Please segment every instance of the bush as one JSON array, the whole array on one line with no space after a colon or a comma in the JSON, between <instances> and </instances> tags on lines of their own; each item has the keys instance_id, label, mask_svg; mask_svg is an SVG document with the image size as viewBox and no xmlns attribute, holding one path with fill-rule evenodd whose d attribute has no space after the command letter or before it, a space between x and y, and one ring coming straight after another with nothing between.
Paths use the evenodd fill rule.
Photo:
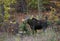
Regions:
<instances>
[{"instance_id":1,"label":"bush","mask_svg":"<svg viewBox=\"0 0 60 41\"><path fill-rule=\"evenodd\" d=\"M59 20L55 22L58 23L56 24L60 25L60 20Z\"/></svg>"},{"instance_id":2,"label":"bush","mask_svg":"<svg viewBox=\"0 0 60 41\"><path fill-rule=\"evenodd\" d=\"M23 22L20 26L19 30L20 29L22 32L23 30L23 34L25 30L26 33L25 34L30 35L30 32L27 27L26 22Z\"/></svg>"},{"instance_id":3,"label":"bush","mask_svg":"<svg viewBox=\"0 0 60 41\"><path fill-rule=\"evenodd\" d=\"M27 30L26 27L26 23L24 21L20 26L20 30L26 31Z\"/></svg>"},{"instance_id":4,"label":"bush","mask_svg":"<svg viewBox=\"0 0 60 41\"><path fill-rule=\"evenodd\" d=\"M47 24L50 25L53 23L50 21L48 21Z\"/></svg>"}]
</instances>

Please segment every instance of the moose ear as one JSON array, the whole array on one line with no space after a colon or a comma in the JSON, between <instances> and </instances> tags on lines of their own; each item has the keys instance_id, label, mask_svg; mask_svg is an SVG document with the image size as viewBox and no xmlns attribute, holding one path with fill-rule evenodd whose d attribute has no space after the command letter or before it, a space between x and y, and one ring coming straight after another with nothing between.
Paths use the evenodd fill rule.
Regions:
<instances>
[{"instance_id":1,"label":"moose ear","mask_svg":"<svg viewBox=\"0 0 60 41\"><path fill-rule=\"evenodd\" d=\"M39 16L36 16L36 19L39 20Z\"/></svg>"},{"instance_id":2,"label":"moose ear","mask_svg":"<svg viewBox=\"0 0 60 41\"><path fill-rule=\"evenodd\" d=\"M33 16L30 16L30 20L31 19L35 16L31 15Z\"/></svg>"}]
</instances>

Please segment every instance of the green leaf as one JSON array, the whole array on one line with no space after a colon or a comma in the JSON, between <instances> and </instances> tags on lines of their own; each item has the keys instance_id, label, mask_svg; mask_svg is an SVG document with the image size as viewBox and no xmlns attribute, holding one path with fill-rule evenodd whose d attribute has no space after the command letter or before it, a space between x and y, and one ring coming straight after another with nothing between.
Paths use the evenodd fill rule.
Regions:
<instances>
[{"instance_id":1,"label":"green leaf","mask_svg":"<svg viewBox=\"0 0 60 41\"><path fill-rule=\"evenodd\" d=\"M8 14L5 14L4 18L6 19L4 20L8 20L10 16L10 14L6 13Z\"/></svg>"}]
</instances>

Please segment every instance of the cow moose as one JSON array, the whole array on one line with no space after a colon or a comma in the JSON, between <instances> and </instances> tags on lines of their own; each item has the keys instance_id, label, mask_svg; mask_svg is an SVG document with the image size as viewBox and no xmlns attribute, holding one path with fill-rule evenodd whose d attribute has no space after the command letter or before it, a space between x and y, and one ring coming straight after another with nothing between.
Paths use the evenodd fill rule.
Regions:
<instances>
[{"instance_id":1,"label":"cow moose","mask_svg":"<svg viewBox=\"0 0 60 41\"><path fill-rule=\"evenodd\" d=\"M33 19L28 19L26 20L28 25L30 25L30 27L33 31L37 32L35 31L43 29L44 32L48 25L47 23L47 20L42 21L43 20L38 20L35 18L31 18ZM47 19L47 17L45 18Z\"/></svg>"}]
</instances>

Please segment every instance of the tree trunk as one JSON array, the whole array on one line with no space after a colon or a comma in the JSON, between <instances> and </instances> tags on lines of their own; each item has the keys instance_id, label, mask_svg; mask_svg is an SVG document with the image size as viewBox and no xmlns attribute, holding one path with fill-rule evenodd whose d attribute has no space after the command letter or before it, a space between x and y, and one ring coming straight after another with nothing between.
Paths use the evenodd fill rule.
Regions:
<instances>
[{"instance_id":1,"label":"tree trunk","mask_svg":"<svg viewBox=\"0 0 60 41\"><path fill-rule=\"evenodd\" d=\"M4 17L4 4L0 4L0 8L1 12L0 12Z\"/></svg>"},{"instance_id":2,"label":"tree trunk","mask_svg":"<svg viewBox=\"0 0 60 41\"><path fill-rule=\"evenodd\" d=\"M27 5L26 0L18 0L16 5L17 11L18 12L22 12L23 13L27 11Z\"/></svg>"}]
</instances>

